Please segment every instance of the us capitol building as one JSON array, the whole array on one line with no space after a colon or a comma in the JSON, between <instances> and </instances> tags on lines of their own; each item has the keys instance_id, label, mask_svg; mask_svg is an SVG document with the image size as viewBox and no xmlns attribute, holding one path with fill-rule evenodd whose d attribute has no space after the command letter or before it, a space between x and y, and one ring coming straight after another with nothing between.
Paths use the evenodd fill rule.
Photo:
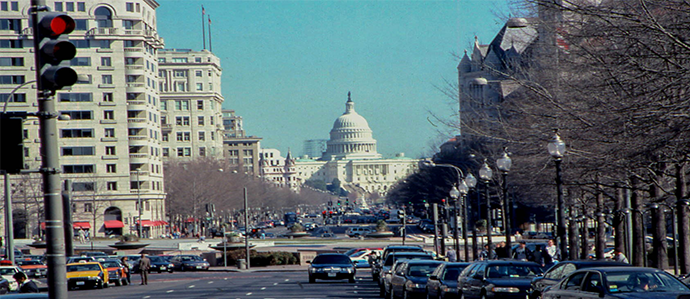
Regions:
<instances>
[{"instance_id":1,"label":"us capitol building","mask_svg":"<svg viewBox=\"0 0 690 299\"><path fill-rule=\"evenodd\" d=\"M384 196L397 181L405 178L416 170L420 160L405 157L403 153L397 154L391 158L383 158L381 154L377 153L377 142L374 137L366 119L355 111L355 104L348 93L345 112L336 119L330 132L330 138L327 142L326 150L320 158L304 156L300 158L294 158L289 150L286 157L281 157L279 151L274 149L263 149L260 154L261 174L264 180L273 182L277 185L298 191L306 181L319 180L329 184L338 179L342 187L352 193L362 196L376 192Z\"/></svg>"}]
</instances>

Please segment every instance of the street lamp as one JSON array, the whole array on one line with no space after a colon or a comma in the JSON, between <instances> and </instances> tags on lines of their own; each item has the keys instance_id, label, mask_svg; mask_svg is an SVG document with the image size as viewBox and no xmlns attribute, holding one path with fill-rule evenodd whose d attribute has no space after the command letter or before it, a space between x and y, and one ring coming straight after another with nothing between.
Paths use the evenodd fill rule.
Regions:
<instances>
[{"instance_id":1,"label":"street lamp","mask_svg":"<svg viewBox=\"0 0 690 299\"><path fill-rule=\"evenodd\" d=\"M556 169L557 204L556 211L557 209L557 234L562 258L569 255L565 254L567 253L565 218L564 211L565 209L563 200L561 166L562 159L566 151L565 143L561 139L556 129L555 134L552 140L548 143L547 148L549 153L553 158L555 163Z\"/></svg>"},{"instance_id":2,"label":"street lamp","mask_svg":"<svg viewBox=\"0 0 690 299\"><path fill-rule=\"evenodd\" d=\"M465 247L465 262L469 262L469 258L468 239L467 231L469 227L468 222L469 213L468 212L468 199L466 195L463 200L464 204L463 212L464 214L463 221L463 225L464 229L463 232L463 236ZM469 190L475 188L477 181L477 179L470 173L464 178L464 182L468 189L468 194ZM476 243L477 245L476 230L477 229L473 229L473 258L477 255L476 249L477 251ZM479 209L479 203L476 208Z\"/></svg>"},{"instance_id":3,"label":"street lamp","mask_svg":"<svg viewBox=\"0 0 690 299\"><path fill-rule=\"evenodd\" d=\"M456 254L456 260L459 255L459 235L458 230L459 232L458 218L459 214L458 203L458 199L460 196L460 192L455 183L449 193L450 198L453 200L454 210L454 229L453 233L454 239L454 246ZM458 180L462 182L461 178Z\"/></svg>"},{"instance_id":4,"label":"street lamp","mask_svg":"<svg viewBox=\"0 0 690 299\"><path fill-rule=\"evenodd\" d=\"M487 206L486 210L487 214L487 222L486 226L487 238L487 243L490 244L492 243L492 238L491 233L493 229L492 228L491 205L491 201L489 195L489 183L492 178L493 173L491 169L488 165L486 158L482 166L479 170L479 174L480 178L484 181L485 185L485 194Z\"/></svg>"},{"instance_id":5,"label":"street lamp","mask_svg":"<svg viewBox=\"0 0 690 299\"><path fill-rule=\"evenodd\" d=\"M505 232L506 246L505 246L507 255L509 258L512 257L511 236L512 225L511 224L509 212L510 212L510 206L509 199L507 193L507 175L510 170L512 165L512 161L507 152L507 148L504 148L503 156L496 161L497 168L501 171L502 175L502 191L504 199L503 210L503 221Z\"/></svg>"},{"instance_id":6,"label":"street lamp","mask_svg":"<svg viewBox=\"0 0 690 299\"><path fill-rule=\"evenodd\" d=\"M137 175L137 195L138 215L138 232L139 238L142 238L142 223L143 225L142 218L142 212L141 191L140 170L138 167L136 171Z\"/></svg>"}]
</instances>

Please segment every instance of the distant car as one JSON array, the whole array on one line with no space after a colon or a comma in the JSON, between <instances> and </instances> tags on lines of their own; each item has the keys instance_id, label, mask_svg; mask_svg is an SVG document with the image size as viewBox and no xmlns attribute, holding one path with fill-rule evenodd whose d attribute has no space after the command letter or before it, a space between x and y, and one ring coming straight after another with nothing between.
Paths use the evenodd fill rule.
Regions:
<instances>
[{"instance_id":1,"label":"distant car","mask_svg":"<svg viewBox=\"0 0 690 299\"><path fill-rule=\"evenodd\" d=\"M378 276L378 283L380 290L380 295L385 295L389 289L389 285L386 284L390 282L390 276L392 272L393 267L396 263L400 261L413 260L432 260L434 259L432 255L428 253L424 252L394 252L389 254L378 266L380 267L380 272Z\"/></svg>"},{"instance_id":2,"label":"distant car","mask_svg":"<svg viewBox=\"0 0 690 299\"><path fill-rule=\"evenodd\" d=\"M69 289L88 287L98 288L100 289L109 287L109 278L108 271L98 262L79 262L77 263L73 263L67 264L67 284Z\"/></svg>"},{"instance_id":3,"label":"distant car","mask_svg":"<svg viewBox=\"0 0 690 299\"><path fill-rule=\"evenodd\" d=\"M346 235L348 235L348 237L356 237L365 236L370 233L374 231L372 228L366 227L351 227L346 231Z\"/></svg>"},{"instance_id":4,"label":"distant car","mask_svg":"<svg viewBox=\"0 0 690 299\"><path fill-rule=\"evenodd\" d=\"M310 283L314 283L317 279L326 280L339 280L346 279L351 283L355 282L356 269L354 264L348 256L338 253L324 253L316 256L309 264L308 271Z\"/></svg>"},{"instance_id":5,"label":"distant car","mask_svg":"<svg viewBox=\"0 0 690 299\"><path fill-rule=\"evenodd\" d=\"M556 284L575 270L596 267L622 267L631 266L630 264L611 261L583 260L574 260L572 261L562 261L555 265L545 272L543 276L533 278L531 282L531 286L529 294L529 299L535 299L539 298L545 289Z\"/></svg>"},{"instance_id":6,"label":"distant car","mask_svg":"<svg viewBox=\"0 0 690 299\"><path fill-rule=\"evenodd\" d=\"M209 270L210 264L199 256L195 255L178 255L171 259L171 263L173 264L174 270L188 271L191 270Z\"/></svg>"},{"instance_id":7,"label":"distant car","mask_svg":"<svg viewBox=\"0 0 690 299\"><path fill-rule=\"evenodd\" d=\"M458 278L458 293L462 299L488 299L492 298L501 299L523 299L527 297L528 290L532 279L542 274L541 266L533 262L516 261L506 260L487 260L489 261L474 262L463 271Z\"/></svg>"},{"instance_id":8,"label":"distant car","mask_svg":"<svg viewBox=\"0 0 690 299\"><path fill-rule=\"evenodd\" d=\"M304 229L308 231L311 231L317 228L318 228L318 224L317 224L313 222L308 222L303 225Z\"/></svg>"},{"instance_id":9,"label":"distant car","mask_svg":"<svg viewBox=\"0 0 690 299\"><path fill-rule=\"evenodd\" d=\"M647 299L666 298L687 298L690 294L690 288L675 277L662 270L652 268L640 267L598 267L577 270L543 293L541 298L545 299L600 298L606 299L629 298L642 298Z\"/></svg>"},{"instance_id":10,"label":"distant car","mask_svg":"<svg viewBox=\"0 0 690 299\"><path fill-rule=\"evenodd\" d=\"M93 257L81 256L74 256L72 257L68 257L66 262L67 264L71 263L86 262L94 262L97 260Z\"/></svg>"},{"instance_id":11,"label":"distant car","mask_svg":"<svg viewBox=\"0 0 690 299\"><path fill-rule=\"evenodd\" d=\"M47 266L39 260L23 259L19 259L21 260L16 261L16 265L20 267L22 271L29 277L34 277L38 278L43 277L47 277Z\"/></svg>"},{"instance_id":12,"label":"distant car","mask_svg":"<svg viewBox=\"0 0 690 299\"><path fill-rule=\"evenodd\" d=\"M463 271L471 263L461 262L447 262L440 266L430 275L426 285L428 297L430 299L441 299L454 298L458 297L457 286L457 279L461 271Z\"/></svg>"},{"instance_id":13,"label":"distant car","mask_svg":"<svg viewBox=\"0 0 690 299\"><path fill-rule=\"evenodd\" d=\"M114 259L108 259L100 262L103 267L108 271L109 283L113 283L117 286L126 285L128 284L127 275L126 271L120 260Z\"/></svg>"},{"instance_id":14,"label":"distant car","mask_svg":"<svg viewBox=\"0 0 690 299\"><path fill-rule=\"evenodd\" d=\"M355 264L357 268L370 268L371 266L369 262L369 258L372 254L376 254L377 257L381 254L382 250L365 250L363 251L358 251L348 256L351 258L351 259Z\"/></svg>"},{"instance_id":15,"label":"distant car","mask_svg":"<svg viewBox=\"0 0 690 299\"><path fill-rule=\"evenodd\" d=\"M419 252L424 253L424 249L420 246L413 246L407 245L409 246L399 245L389 245L384 248L381 257L378 262L374 265L372 265L372 281L380 281L380 276L384 263L386 263L386 259L388 254L394 252ZM392 260L388 268L393 264Z\"/></svg>"}]
</instances>

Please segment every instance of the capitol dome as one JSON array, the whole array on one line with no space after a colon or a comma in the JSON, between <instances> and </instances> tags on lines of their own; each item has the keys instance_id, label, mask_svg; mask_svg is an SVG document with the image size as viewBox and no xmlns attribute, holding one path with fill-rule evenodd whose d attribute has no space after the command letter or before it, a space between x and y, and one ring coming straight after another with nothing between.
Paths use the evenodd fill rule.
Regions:
<instances>
[{"instance_id":1,"label":"capitol dome","mask_svg":"<svg viewBox=\"0 0 690 299\"><path fill-rule=\"evenodd\" d=\"M358 114L354 108L354 103L351 99L349 92L345 113L337 118L330 133L330 139L327 143L327 149L324 155L324 159L374 159L381 158L381 155L377 153L376 145L377 141L372 136L372 132L365 118Z\"/></svg>"}]
</instances>

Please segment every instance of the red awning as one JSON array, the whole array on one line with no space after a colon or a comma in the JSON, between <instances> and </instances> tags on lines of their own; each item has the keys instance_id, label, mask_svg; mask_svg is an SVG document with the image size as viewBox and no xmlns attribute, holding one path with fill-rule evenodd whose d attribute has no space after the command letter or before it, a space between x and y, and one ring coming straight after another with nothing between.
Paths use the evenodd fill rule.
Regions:
<instances>
[{"instance_id":1,"label":"red awning","mask_svg":"<svg viewBox=\"0 0 690 299\"><path fill-rule=\"evenodd\" d=\"M83 229L90 229L91 227L90 222L85 221L82 221L78 222L73 222L73 228L76 229L82 228ZM41 229L44 230L45 230L45 222L41 222L40 225Z\"/></svg>"},{"instance_id":2,"label":"red awning","mask_svg":"<svg viewBox=\"0 0 690 299\"><path fill-rule=\"evenodd\" d=\"M119 228L123 228L124 226L123 222L118 220L105 220L104 223L105 228L112 229Z\"/></svg>"},{"instance_id":3,"label":"red awning","mask_svg":"<svg viewBox=\"0 0 690 299\"><path fill-rule=\"evenodd\" d=\"M185 222L195 222L196 220L195 218L191 217L187 219L186 218Z\"/></svg>"},{"instance_id":4,"label":"red awning","mask_svg":"<svg viewBox=\"0 0 690 299\"><path fill-rule=\"evenodd\" d=\"M155 226L155 223L153 221L149 220L142 220L141 223L142 227L150 227ZM138 221L137 223L139 223Z\"/></svg>"}]
</instances>

